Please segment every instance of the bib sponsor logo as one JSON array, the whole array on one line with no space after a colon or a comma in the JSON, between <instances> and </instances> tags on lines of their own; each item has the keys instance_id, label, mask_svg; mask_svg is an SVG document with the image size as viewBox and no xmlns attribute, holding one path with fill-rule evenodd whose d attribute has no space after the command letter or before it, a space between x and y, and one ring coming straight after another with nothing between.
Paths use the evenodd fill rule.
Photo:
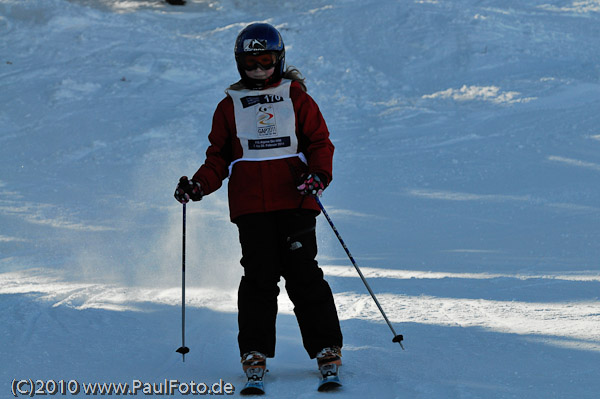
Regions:
<instances>
[{"instance_id":1,"label":"bib sponsor logo","mask_svg":"<svg viewBox=\"0 0 600 399\"><path fill-rule=\"evenodd\" d=\"M256 116L258 137L263 137L276 136L277 132L275 116L274 110L272 105L262 105L257 108Z\"/></svg>"}]
</instances>

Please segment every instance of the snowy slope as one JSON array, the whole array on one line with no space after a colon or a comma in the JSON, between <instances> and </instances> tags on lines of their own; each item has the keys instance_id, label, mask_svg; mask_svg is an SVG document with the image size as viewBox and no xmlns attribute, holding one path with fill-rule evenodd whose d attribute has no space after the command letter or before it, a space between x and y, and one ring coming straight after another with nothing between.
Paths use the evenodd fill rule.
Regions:
<instances>
[{"instance_id":1,"label":"snowy slope","mask_svg":"<svg viewBox=\"0 0 600 399\"><path fill-rule=\"evenodd\" d=\"M135 380L158 384L166 379L242 385L236 341L236 289L241 271L236 228L228 221L226 188L188 207L187 362L173 351L180 345L181 208L171 196L179 175L193 173L203 160L212 113L226 86L237 78L231 49L237 33L250 22L267 21L278 27L285 38L288 62L300 68L328 123L336 147L334 181L322 199L399 333L404 333L406 350L391 342L391 334L323 218L319 218L320 261L334 290L345 336L343 391L331 395L347 398L595 398L600 390L600 185L600 1L365 0L284 2L249 0L188 0L186 7L171 7L157 0L0 0L0 373L0 398L10 398L13 379L130 383ZM276 358L269 363L268 397L317 397L315 363L304 354L289 299L282 293Z\"/></svg>"}]
</instances>

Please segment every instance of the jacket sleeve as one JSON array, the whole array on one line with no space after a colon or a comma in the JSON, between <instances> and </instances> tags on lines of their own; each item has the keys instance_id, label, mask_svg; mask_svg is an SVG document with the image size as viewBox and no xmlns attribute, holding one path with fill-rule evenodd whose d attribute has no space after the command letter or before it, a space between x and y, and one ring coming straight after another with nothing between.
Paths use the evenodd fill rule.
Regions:
<instances>
[{"instance_id":1,"label":"jacket sleeve","mask_svg":"<svg viewBox=\"0 0 600 399\"><path fill-rule=\"evenodd\" d=\"M334 150L334 146L330 140L327 126L318 106L311 96L302 90L299 84L293 83L291 90L290 95L294 104L299 142L300 149L306 157L308 162L308 171L311 173L318 173L327 178L327 185L332 181L332 163Z\"/></svg>"},{"instance_id":2,"label":"jacket sleeve","mask_svg":"<svg viewBox=\"0 0 600 399\"><path fill-rule=\"evenodd\" d=\"M211 131L208 137L210 143L206 153L206 159L204 163L194 175L192 179L199 182L202 186L204 193L209 194L220 188L224 179L228 177L229 171L228 169L232 159L232 147L231 143L232 137L232 124L234 123L233 110L233 104L230 97L226 97L218 105L213 116L212 127Z\"/></svg>"}]
</instances>

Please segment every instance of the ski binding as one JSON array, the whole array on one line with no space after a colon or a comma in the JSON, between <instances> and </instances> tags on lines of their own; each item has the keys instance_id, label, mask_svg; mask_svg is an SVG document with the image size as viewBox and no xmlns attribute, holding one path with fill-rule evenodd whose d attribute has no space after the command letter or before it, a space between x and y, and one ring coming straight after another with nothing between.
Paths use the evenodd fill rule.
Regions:
<instances>
[{"instance_id":1,"label":"ski binding","mask_svg":"<svg viewBox=\"0 0 600 399\"><path fill-rule=\"evenodd\" d=\"M338 365L334 363L330 363L321 366L320 369L321 375L321 379L318 385L318 391L322 392L327 391L335 390L343 385L342 384L338 373Z\"/></svg>"},{"instance_id":2,"label":"ski binding","mask_svg":"<svg viewBox=\"0 0 600 399\"><path fill-rule=\"evenodd\" d=\"M264 367L251 367L246 370L246 374L248 378L248 380L245 385L241 390L239 395L263 395L265 392L263 379L265 371Z\"/></svg>"}]
</instances>

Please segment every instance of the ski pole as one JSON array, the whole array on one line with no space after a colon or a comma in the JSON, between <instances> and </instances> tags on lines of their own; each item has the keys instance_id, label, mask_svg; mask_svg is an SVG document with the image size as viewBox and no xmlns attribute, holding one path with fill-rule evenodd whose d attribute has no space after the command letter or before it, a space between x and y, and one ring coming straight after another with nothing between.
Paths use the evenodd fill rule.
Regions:
<instances>
[{"instance_id":1,"label":"ski pole","mask_svg":"<svg viewBox=\"0 0 600 399\"><path fill-rule=\"evenodd\" d=\"M181 353L183 358L183 362L185 362L185 354L189 352L189 348L185 346L185 263L186 241L186 205L187 204L183 203L183 218L182 241L182 346L177 349L176 352Z\"/></svg>"},{"instance_id":2,"label":"ski pole","mask_svg":"<svg viewBox=\"0 0 600 399\"><path fill-rule=\"evenodd\" d=\"M404 349L403 344L402 346L403 335L397 334L376 297L356 262L350 252L337 229L325 209L318 196L314 196L316 201L339 241L364 284L378 308L393 334L394 336L391 342L396 342L400 344L401 348Z\"/></svg>"}]
</instances>

